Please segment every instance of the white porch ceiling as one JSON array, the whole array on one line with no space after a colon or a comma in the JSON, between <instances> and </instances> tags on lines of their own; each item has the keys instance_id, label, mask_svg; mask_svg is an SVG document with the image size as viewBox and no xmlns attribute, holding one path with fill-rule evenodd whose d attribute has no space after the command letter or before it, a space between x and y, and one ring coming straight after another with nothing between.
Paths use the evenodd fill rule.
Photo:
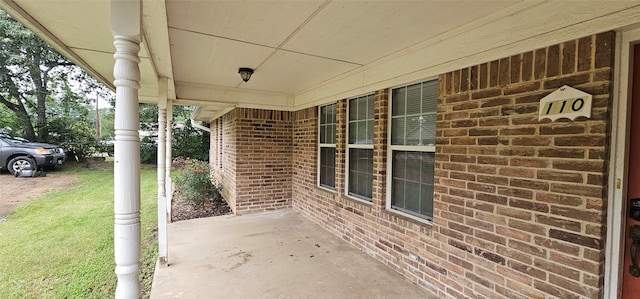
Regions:
<instances>
[{"instance_id":1,"label":"white porch ceiling","mask_svg":"<svg viewBox=\"0 0 640 299\"><path fill-rule=\"evenodd\" d=\"M209 121L232 106L272 109L294 110L357 95L392 86L432 77L444 72L595 33L616 29L640 22L640 1L634 1L295 1L217 1L143 0L143 17L144 39L141 53L141 102L155 102L158 92L158 77L168 77L169 95L175 104L201 106L198 119ZM71 59L111 87L113 79L113 39L110 28L110 1L34 0L0 0L0 7L33 30ZM255 73L248 83L243 83L236 71L241 67L254 67Z\"/></svg>"}]
</instances>

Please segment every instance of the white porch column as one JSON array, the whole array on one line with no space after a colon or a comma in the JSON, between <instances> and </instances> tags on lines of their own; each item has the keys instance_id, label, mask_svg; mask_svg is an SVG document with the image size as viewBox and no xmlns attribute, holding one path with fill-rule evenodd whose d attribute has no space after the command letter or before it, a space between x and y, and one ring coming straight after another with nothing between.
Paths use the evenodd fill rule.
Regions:
<instances>
[{"instance_id":1,"label":"white porch column","mask_svg":"<svg viewBox=\"0 0 640 299\"><path fill-rule=\"evenodd\" d=\"M167 113L166 136L166 174L166 180L167 184L166 189L167 198L166 205L166 211L169 218L171 214L171 205L173 193L171 176L172 158L172 133L173 111L173 107L172 100L167 100Z\"/></svg>"},{"instance_id":2,"label":"white porch column","mask_svg":"<svg viewBox=\"0 0 640 299\"><path fill-rule=\"evenodd\" d=\"M115 48L114 83L116 88L115 135L114 184L114 235L115 271L118 280L115 294L115 298L140 298L140 285L139 278L141 241L140 230L140 162L138 95L140 77L139 64L140 60L138 55L141 39L141 4L140 0L128 1L111 0L111 22Z\"/></svg>"},{"instance_id":3,"label":"white porch column","mask_svg":"<svg viewBox=\"0 0 640 299\"><path fill-rule=\"evenodd\" d=\"M158 260L161 267L167 266L168 262L167 213L167 207L166 186L165 182L166 178L166 150L167 96L167 78L160 78L158 83L159 87L158 94L158 137L157 160L157 166L158 194L157 200L158 242Z\"/></svg>"}]
</instances>

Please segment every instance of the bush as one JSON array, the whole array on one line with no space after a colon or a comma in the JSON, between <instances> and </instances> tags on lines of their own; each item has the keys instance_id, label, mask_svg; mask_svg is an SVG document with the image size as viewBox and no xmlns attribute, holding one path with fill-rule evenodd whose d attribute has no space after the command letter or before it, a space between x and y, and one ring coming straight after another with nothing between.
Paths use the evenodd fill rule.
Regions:
<instances>
[{"instance_id":1,"label":"bush","mask_svg":"<svg viewBox=\"0 0 640 299\"><path fill-rule=\"evenodd\" d=\"M70 119L56 118L48 124L49 134L49 138L48 143L52 143L62 147L66 154L68 160L79 161L84 161L99 149L100 145L95 136L95 132L89 127L81 121Z\"/></svg>"},{"instance_id":2,"label":"bush","mask_svg":"<svg viewBox=\"0 0 640 299\"><path fill-rule=\"evenodd\" d=\"M141 163L146 164L153 164L157 163L157 155L158 151L156 141L151 137L145 136L140 143L140 157Z\"/></svg>"},{"instance_id":3,"label":"bush","mask_svg":"<svg viewBox=\"0 0 640 299\"><path fill-rule=\"evenodd\" d=\"M222 186L211 180L209 164L203 161L187 159L183 166L179 171L179 176L175 179L176 190L181 197L188 203L195 205L202 205L209 199L216 199L221 197Z\"/></svg>"},{"instance_id":4,"label":"bush","mask_svg":"<svg viewBox=\"0 0 640 299\"><path fill-rule=\"evenodd\" d=\"M191 126L191 122L186 122L182 125L178 123L173 128L172 154L176 157L182 156L205 161L209 160L210 140L210 133L199 130Z\"/></svg>"},{"instance_id":5,"label":"bush","mask_svg":"<svg viewBox=\"0 0 640 299\"><path fill-rule=\"evenodd\" d=\"M186 166L189 160L189 158L185 158L185 157L180 156L175 158L172 161L172 167L177 168L175 169L180 169Z\"/></svg>"},{"instance_id":6,"label":"bush","mask_svg":"<svg viewBox=\"0 0 640 299\"><path fill-rule=\"evenodd\" d=\"M209 160L210 140L210 133L194 128L189 120L192 108L184 106L174 106L172 116L174 120L172 128L173 130L171 143L173 157L187 157L204 161ZM142 103L139 107L140 119L140 130L149 132L158 132L158 105ZM141 158L144 163L155 163L156 159L155 153L157 153L157 142L150 140L144 140L141 144Z\"/></svg>"}]
</instances>

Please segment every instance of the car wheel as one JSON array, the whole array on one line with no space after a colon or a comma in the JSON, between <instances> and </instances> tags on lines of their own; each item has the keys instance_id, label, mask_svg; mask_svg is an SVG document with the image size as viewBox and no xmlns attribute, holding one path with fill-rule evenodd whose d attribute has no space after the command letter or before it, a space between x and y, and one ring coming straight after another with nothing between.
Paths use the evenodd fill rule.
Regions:
<instances>
[{"instance_id":1,"label":"car wheel","mask_svg":"<svg viewBox=\"0 0 640 299\"><path fill-rule=\"evenodd\" d=\"M32 160L29 158L24 156L20 156L14 158L10 160L7 166L7 167L11 174L15 175L19 170L23 169L27 170L28 169L34 169L34 165L32 165Z\"/></svg>"}]
</instances>

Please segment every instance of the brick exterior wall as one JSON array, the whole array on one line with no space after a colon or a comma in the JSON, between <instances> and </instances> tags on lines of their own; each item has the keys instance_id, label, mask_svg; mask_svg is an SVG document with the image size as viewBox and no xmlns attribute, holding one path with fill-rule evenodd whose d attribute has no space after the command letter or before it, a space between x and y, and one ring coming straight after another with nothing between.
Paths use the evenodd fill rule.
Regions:
<instances>
[{"instance_id":1,"label":"brick exterior wall","mask_svg":"<svg viewBox=\"0 0 640 299\"><path fill-rule=\"evenodd\" d=\"M223 140L223 136L222 132L223 128L222 121L221 117L210 124L210 154L209 159L212 169L212 173L218 173L214 170L222 168L223 163L222 158L222 154L223 152L222 147L224 143Z\"/></svg>"},{"instance_id":2,"label":"brick exterior wall","mask_svg":"<svg viewBox=\"0 0 640 299\"><path fill-rule=\"evenodd\" d=\"M291 207L292 197L293 152L292 141L293 136L291 116L292 112L243 108L237 108L223 116L222 133L222 140L211 134L211 158L213 169L213 177L223 184L222 194L231 207L235 214L247 214ZM222 169L216 169L214 162L218 153L216 146L218 142L223 142Z\"/></svg>"},{"instance_id":3,"label":"brick exterior wall","mask_svg":"<svg viewBox=\"0 0 640 299\"><path fill-rule=\"evenodd\" d=\"M578 39L440 75L437 129L434 218L432 224L422 223L385 210L388 121L388 89L376 92L375 116L373 200L370 204L344 197L346 118L346 100L337 102L336 163L336 192L317 188L317 108L310 108L293 113L293 208L416 283L438 294L442 298L600 298L602 294L606 215L607 169L615 35L610 32ZM564 84L594 95L591 119L538 121L539 100Z\"/></svg>"},{"instance_id":4,"label":"brick exterior wall","mask_svg":"<svg viewBox=\"0 0 640 299\"><path fill-rule=\"evenodd\" d=\"M235 110L227 113L222 117L222 146L223 150L222 157L222 169L215 169L217 173L213 176L222 184L223 188L221 193L232 209L235 213L237 209L236 204L237 201L236 166L238 156L237 151L236 141L237 130Z\"/></svg>"},{"instance_id":5,"label":"brick exterior wall","mask_svg":"<svg viewBox=\"0 0 640 299\"><path fill-rule=\"evenodd\" d=\"M228 180L225 184L223 181L223 162L222 155L224 151L222 148L224 146L223 129L223 122L224 116L210 122L210 145L209 156L210 174L214 185L229 184ZM226 198L233 198L233 202L235 202L235 195L231 196L229 190L223 190L223 196ZM232 190L236 188L228 188ZM228 202L232 201L227 199Z\"/></svg>"}]
</instances>

